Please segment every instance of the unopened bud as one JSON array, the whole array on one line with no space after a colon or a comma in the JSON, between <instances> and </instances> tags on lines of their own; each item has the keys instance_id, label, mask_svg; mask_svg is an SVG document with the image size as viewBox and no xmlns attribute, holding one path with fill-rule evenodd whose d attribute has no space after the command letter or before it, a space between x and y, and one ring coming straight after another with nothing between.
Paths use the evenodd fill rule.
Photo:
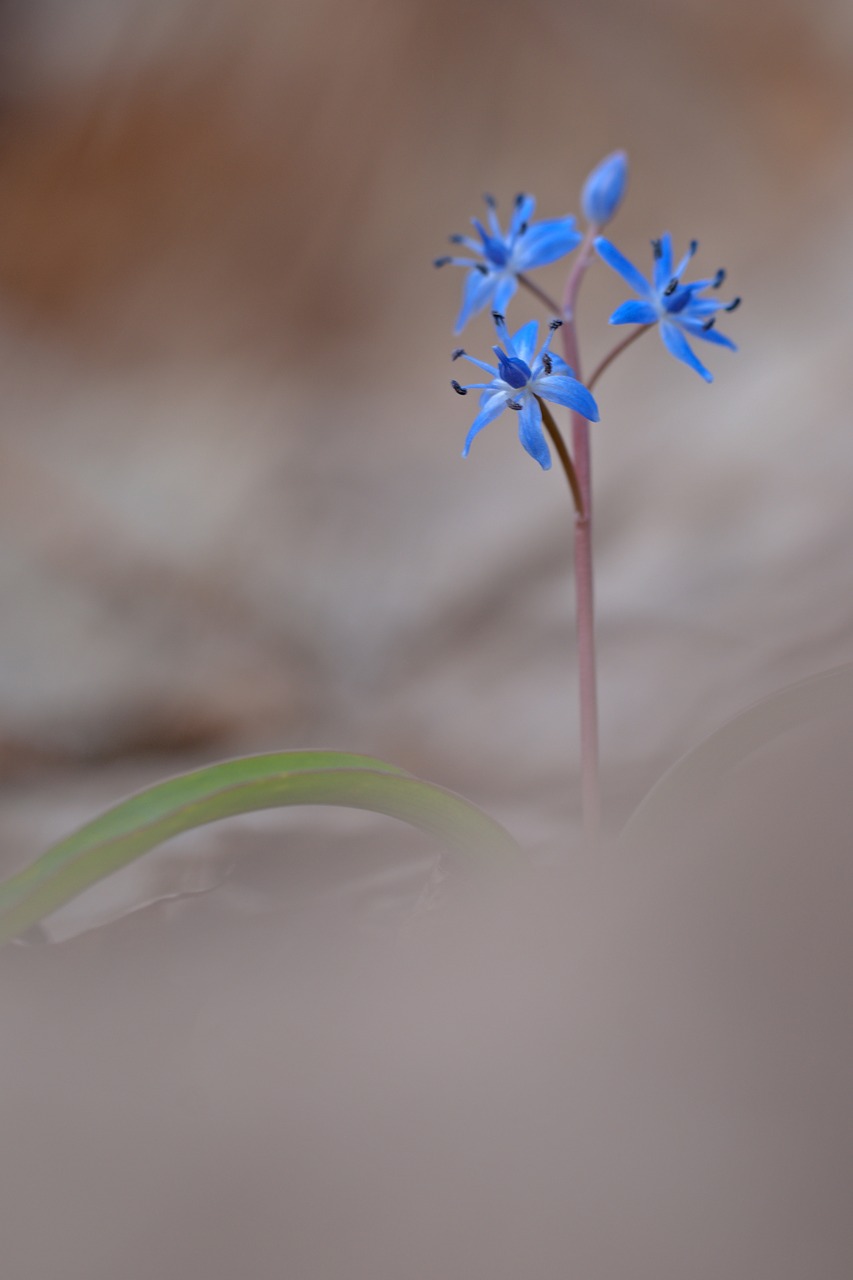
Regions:
<instances>
[{"instance_id":1,"label":"unopened bud","mask_svg":"<svg viewBox=\"0 0 853 1280\"><path fill-rule=\"evenodd\" d=\"M625 151L616 151L608 156L590 173L583 187L581 202L584 215L588 222L600 228L605 226L613 218L621 203L626 189L628 176L628 161Z\"/></svg>"}]
</instances>

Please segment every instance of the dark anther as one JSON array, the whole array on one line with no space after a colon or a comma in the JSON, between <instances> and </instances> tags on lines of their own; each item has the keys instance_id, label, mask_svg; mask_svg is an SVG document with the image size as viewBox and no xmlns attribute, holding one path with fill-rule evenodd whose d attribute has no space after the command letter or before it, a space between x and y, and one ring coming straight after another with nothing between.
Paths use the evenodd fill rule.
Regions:
<instances>
[{"instance_id":1,"label":"dark anther","mask_svg":"<svg viewBox=\"0 0 853 1280\"><path fill-rule=\"evenodd\" d=\"M693 256L695 255L698 249L698 240L692 239L689 246L690 255Z\"/></svg>"},{"instance_id":2,"label":"dark anther","mask_svg":"<svg viewBox=\"0 0 853 1280\"><path fill-rule=\"evenodd\" d=\"M451 355L451 359L455 361L466 354L465 350L462 348L457 348L452 351Z\"/></svg>"},{"instance_id":3,"label":"dark anther","mask_svg":"<svg viewBox=\"0 0 853 1280\"><path fill-rule=\"evenodd\" d=\"M515 198L515 205L518 206L522 205L525 199L525 193L518 193Z\"/></svg>"},{"instance_id":4,"label":"dark anther","mask_svg":"<svg viewBox=\"0 0 853 1280\"><path fill-rule=\"evenodd\" d=\"M740 305L742 300L740 296L738 296L730 303L723 309L727 312L732 312L736 310Z\"/></svg>"},{"instance_id":5,"label":"dark anther","mask_svg":"<svg viewBox=\"0 0 853 1280\"><path fill-rule=\"evenodd\" d=\"M455 392L460 395L463 396L467 395L467 389L462 387L456 380L451 380L451 385Z\"/></svg>"},{"instance_id":6,"label":"dark anther","mask_svg":"<svg viewBox=\"0 0 853 1280\"><path fill-rule=\"evenodd\" d=\"M444 256L435 259L433 265L438 268L451 263L452 259L448 256Z\"/></svg>"},{"instance_id":7,"label":"dark anther","mask_svg":"<svg viewBox=\"0 0 853 1280\"><path fill-rule=\"evenodd\" d=\"M493 321L495 322L496 326L505 324L505 316L493 310L492 315Z\"/></svg>"},{"instance_id":8,"label":"dark anther","mask_svg":"<svg viewBox=\"0 0 853 1280\"><path fill-rule=\"evenodd\" d=\"M712 288L717 289L722 285L726 277L726 273L725 269L721 268L716 272L711 285Z\"/></svg>"},{"instance_id":9,"label":"dark anther","mask_svg":"<svg viewBox=\"0 0 853 1280\"><path fill-rule=\"evenodd\" d=\"M487 206L493 210L496 206L497 202L494 196L488 193L485 193L483 198Z\"/></svg>"},{"instance_id":10,"label":"dark anther","mask_svg":"<svg viewBox=\"0 0 853 1280\"><path fill-rule=\"evenodd\" d=\"M714 326L716 322L716 317L712 317L705 321L702 327L705 332L710 331Z\"/></svg>"},{"instance_id":11,"label":"dark anther","mask_svg":"<svg viewBox=\"0 0 853 1280\"><path fill-rule=\"evenodd\" d=\"M450 243L455 244L463 244L465 239L463 235L457 233L453 233L448 238Z\"/></svg>"},{"instance_id":12,"label":"dark anther","mask_svg":"<svg viewBox=\"0 0 853 1280\"><path fill-rule=\"evenodd\" d=\"M679 283L678 277L673 277L669 282L663 292L665 297L671 296L675 291Z\"/></svg>"},{"instance_id":13,"label":"dark anther","mask_svg":"<svg viewBox=\"0 0 853 1280\"><path fill-rule=\"evenodd\" d=\"M543 366L547 375L551 375L553 368L553 362L551 356L546 352L542 357Z\"/></svg>"},{"instance_id":14,"label":"dark anther","mask_svg":"<svg viewBox=\"0 0 853 1280\"><path fill-rule=\"evenodd\" d=\"M651 242L655 259L660 259L662 256L662 243L660 239L653 239Z\"/></svg>"},{"instance_id":15,"label":"dark anther","mask_svg":"<svg viewBox=\"0 0 853 1280\"><path fill-rule=\"evenodd\" d=\"M488 275L488 268L484 264L476 263L474 269L484 275Z\"/></svg>"},{"instance_id":16,"label":"dark anther","mask_svg":"<svg viewBox=\"0 0 853 1280\"><path fill-rule=\"evenodd\" d=\"M529 228L529 224L525 221L520 225L518 234L521 236L525 235Z\"/></svg>"},{"instance_id":17,"label":"dark anther","mask_svg":"<svg viewBox=\"0 0 853 1280\"><path fill-rule=\"evenodd\" d=\"M517 411L521 411L522 407L523 407L520 401L514 400L507 400L506 405L511 409Z\"/></svg>"},{"instance_id":18,"label":"dark anther","mask_svg":"<svg viewBox=\"0 0 853 1280\"><path fill-rule=\"evenodd\" d=\"M564 324L563 320L559 319L554 319L549 322L549 329L553 332L560 328Z\"/></svg>"}]
</instances>

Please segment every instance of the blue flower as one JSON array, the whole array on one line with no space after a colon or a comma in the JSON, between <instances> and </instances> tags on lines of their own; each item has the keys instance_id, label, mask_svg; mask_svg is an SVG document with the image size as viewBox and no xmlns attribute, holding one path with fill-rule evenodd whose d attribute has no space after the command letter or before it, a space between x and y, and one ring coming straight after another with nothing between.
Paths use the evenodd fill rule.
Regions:
<instances>
[{"instance_id":1,"label":"blue flower","mask_svg":"<svg viewBox=\"0 0 853 1280\"><path fill-rule=\"evenodd\" d=\"M442 257L435 260L434 266L453 264L471 269L465 284L462 305L454 332L459 333L471 317L489 305L502 314L517 289L519 274L556 261L576 247L582 239L572 216L533 223L529 222L537 205L533 195L519 194L516 199L508 230L505 234L497 217L495 198L486 195L488 231L477 218L471 220L481 240L458 235L450 236L451 243L463 246L477 257Z\"/></svg>"},{"instance_id":2,"label":"blue flower","mask_svg":"<svg viewBox=\"0 0 853 1280\"><path fill-rule=\"evenodd\" d=\"M652 284L605 237L597 237L595 246L602 259L626 281L642 299L626 301L610 317L610 324L659 324L662 341L670 353L696 371L709 383L714 377L695 355L687 340L687 335L737 351L736 345L714 327L717 313L734 311L740 303L740 297L727 303L701 294L710 289L718 289L726 277L722 268L712 277L682 285L681 277L699 245L694 239L681 262L673 270L671 236L667 233L652 243L654 252L654 273Z\"/></svg>"},{"instance_id":3,"label":"blue flower","mask_svg":"<svg viewBox=\"0 0 853 1280\"><path fill-rule=\"evenodd\" d=\"M589 175L584 185L581 200L583 213L588 222L598 227L603 227L613 218L623 200L628 178L628 161L625 151L616 151L605 158Z\"/></svg>"},{"instance_id":4,"label":"blue flower","mask_svg":"<svg viewBox=\"0 0 853 1280\"><path fill-rule=\"evenodd\" d=\"M546 470L551 466L550 453L543 429L543 417L540 398L572 409L591 421L599 421L599 412L593 396L574 376L571 369L562 358L549 350L553 335L563 322L559 320L552 321L546 339L536 355L538 323L532 320L510 338L504 317L495 311L493 316L498 335L504 345L492 347L497 359L497 368L472 357L460 348L453 352L453 359L464 358L490 374L490 382L463 386L453 379L451 384L458 394L465 395L471 390L481 390L480 409L467 435L462 456L467 458L473 438L508 407L519 414L519 438L525 450Z\"/></svg>"}]
</instances>

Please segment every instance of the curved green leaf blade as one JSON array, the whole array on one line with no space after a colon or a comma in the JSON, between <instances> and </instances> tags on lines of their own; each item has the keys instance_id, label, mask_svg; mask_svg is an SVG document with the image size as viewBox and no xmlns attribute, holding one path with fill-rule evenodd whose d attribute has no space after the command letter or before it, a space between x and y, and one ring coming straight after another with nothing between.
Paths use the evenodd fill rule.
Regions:
<instances>
[{"instance_id":1,"label":"curved green leaf blade","mask_svg":"<svg viewBox=\"0 0 853 1280\"><path fill-rule=\"evenodd\" d=\"M370 757L334 752L302 751L244 757L202 768L159 783L121 802L48 850L37 861L0 884L0 943L12 939L88 887L174 835L228 816L287 805L312 804L360 808L398 818L436 837L461 854L485 853L504 859L520 856L518 845L500 825L459 796Z\"/></svg>"}]
</instances>

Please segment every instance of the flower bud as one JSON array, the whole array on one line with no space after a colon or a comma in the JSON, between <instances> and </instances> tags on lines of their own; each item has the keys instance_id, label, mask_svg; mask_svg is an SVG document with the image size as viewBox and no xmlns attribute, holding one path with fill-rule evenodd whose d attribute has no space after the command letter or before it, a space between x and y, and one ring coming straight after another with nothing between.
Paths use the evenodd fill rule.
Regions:
<instances>
[{"instance_id":1,"label":"flower bud","mask_svg":"<svg viewBox=\"0 0 853 1280\"><path fill-rule=\"evenodd\" d=\"M584 215L588 222L600 228L606 225L613 217L621 203L626 188L628 175L628 161L625 151L616 151L605 158L589 175L583 187L581 202Z\"/></svg>"}]
</instances>

